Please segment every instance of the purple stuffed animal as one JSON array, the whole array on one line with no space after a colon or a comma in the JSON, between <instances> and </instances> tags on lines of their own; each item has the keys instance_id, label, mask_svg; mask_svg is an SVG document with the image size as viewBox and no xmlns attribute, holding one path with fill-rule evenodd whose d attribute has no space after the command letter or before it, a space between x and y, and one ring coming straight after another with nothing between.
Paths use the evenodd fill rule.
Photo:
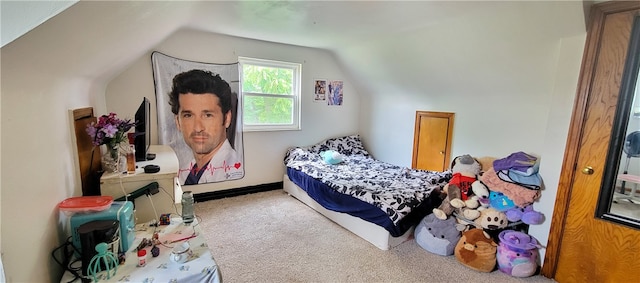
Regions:
<instances>
[{"instance_id":1,"label":"purple stuffed animal","mask_svg":"<svg viewBox=\"0 0 640 283\"><path fill-rule=\"evenodd\" d=\"M540 224L544 222L544 215L539 212L534 210L532 205L529 205L523 208L517 207L512 208L505 212L506 215L509 222L516 222L521 221L526 224L532 225L536 225Z\"/></svg>"},{"instance_id":2,"label":"purple stuffed animal","mask_svg":"<svg viewBox=\"0 0 640 283\"><path fill-rule=\"evenodd\" d=\"M538 249L540 246L535 238L527 234L512 230L504 230L499 235L500 243L497 249L497 257L496 255L499 270L514 277L528 277L533 275L537 271L539 254Z\"/></svg>"}]
</instances>

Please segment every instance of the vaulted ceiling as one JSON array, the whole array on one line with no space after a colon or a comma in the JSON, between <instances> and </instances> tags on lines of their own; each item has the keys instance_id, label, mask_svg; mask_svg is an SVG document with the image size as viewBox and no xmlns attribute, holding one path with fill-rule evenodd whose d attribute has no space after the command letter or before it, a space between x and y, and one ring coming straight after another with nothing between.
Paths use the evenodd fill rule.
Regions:
<instances>
[{"instance_id":1,"label":"vaulted ceiling","mask_svg":"<svg viewBox=\"0 0 640 283\"><path fill-rule=\"evenodd\" d=\"M509 42L521 44L531 41L568 37L580 32L584 33L584 23L566 24L567 13L574 13L581 4L587 7L581 0L557 1L288 1L84 1L70 2L48 1L12 1L0 0L3 51L20 50L20 58L3 57L3 60L16 60L26 66L32 63L57 73L65 72L73 76L80 74L98 84L106 83L135 60L180 29L194 29L208 32L267 41L329 50L348 68L361 68L346 70L362 81L378 80L383 77L402 85L410 78L416 89L424 89L420 78L413 78L414 73L422 73L423 64L411 58L428 56L421 50L427 46L438 45L438 50L447 51L449 57L439 59L442 55L430 54L430 60L453 62L462 60L456 53L469 41L469 48L474 48L472 40L482 39L497 44ZM446 63L451 74L460 72L464 65ZM446 46L455 44L457 52ZM370 64L377 63L381 67L376 68ZM473 24L482 21L482 25Z\"/></svg>"},{"instance_id":2,"label":"vaulted ceiling","mask_svg":"<svg viewBox=\"0 0 640 283\"><path fill-rule=\"evenodd\" d=\"M3 84L3 100L10 95L17 97L22 94L21 84L36 84L31 79L38 76L37 87L27 93L39 94L64 89L63 93L76 96L106 112L105 90L111 81L137 62L148 59L150 52L184 30L200 30L202 34L213 33L286 44L326 49L334 55L342 72L341 76L361 99L363 130L375 128L369 113L387 111L378 107L393 96L394 107L403 108L402 113L412 113L416 104L423 109L460 109L459 102L471 93L477 101L486 96L493 99L531 97L543 98L536 103L544 104L554 86L557 67L566 65L559 57L564 38L585 40L584 5L582 1L286 1L80 1L70 6L47 6L40 2L8 2L1 0L3 33L20 19L40 14L32 28L0 49L2 62L2 81L13 81L16 93L5 92L7 83ZM51 14L35 12L42 4ZM189 50L191 42L185 42L181 50ZM278 55L285 58L264 58L287 61L287 54ZM268 48L278 49L278 44L267 44ZM227 49L229 59L235 55Z\"/></svg>"},{"instance_id":3,"label":"vaulted ceiling","mask_svg":"<svg viewBox=\"0 0 640 283\"><path fill-rule=\"evenodd\" d=\"M180 28L189 27L217 33L289 44L335 50L346 44L361 42L380 35L406 32L471 14L480 14L490 12L505 4L503 1L490 2L484 1L167 1L160 5L151 1L120 1L121 11L105 10L103 15L116 21L130 25L154 16L161 11L163 19L171 25ZM11 1L1 0L0 9L2 16L2 47L10 42L71 6L91 1ZM93 1L97 6L100 1Z\"/></svg>"}]
</instances>

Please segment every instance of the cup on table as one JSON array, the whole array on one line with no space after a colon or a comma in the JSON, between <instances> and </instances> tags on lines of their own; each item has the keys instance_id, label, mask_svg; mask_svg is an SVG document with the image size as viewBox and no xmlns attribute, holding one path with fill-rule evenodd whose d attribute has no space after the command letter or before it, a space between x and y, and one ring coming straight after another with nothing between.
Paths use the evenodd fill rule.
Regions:
<instances>
[{"instance_id":1,"label":"cup on table","mask_svg":"<svg viewBox=\"0 0 640 283\"><path fill-rule=\"evenodd\" d=\"M185 241L185 242L175 246L170 254L170 260L177 263L183 263L187 261L192 253L189 243Z\"/></svg>"}]
</instances>

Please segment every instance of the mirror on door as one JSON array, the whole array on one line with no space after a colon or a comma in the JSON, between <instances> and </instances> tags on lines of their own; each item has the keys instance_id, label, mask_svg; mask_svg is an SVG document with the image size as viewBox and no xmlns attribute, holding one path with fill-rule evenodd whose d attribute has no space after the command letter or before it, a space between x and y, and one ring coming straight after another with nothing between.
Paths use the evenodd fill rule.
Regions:
<instances>
[{"instance_id":1,"label":"mirror on door","mask_svg":"<svg viewBox=\"0 0 640 283\"><path fill-rule=\"evenodd\" d=\"M597 217L640 229L640 79L637 75L640 71L640 16L635 18L626 62L621 84L619 97L611 135L609 149L603 174L603 179L596 213Z\"/></svg>"}]
</instances>

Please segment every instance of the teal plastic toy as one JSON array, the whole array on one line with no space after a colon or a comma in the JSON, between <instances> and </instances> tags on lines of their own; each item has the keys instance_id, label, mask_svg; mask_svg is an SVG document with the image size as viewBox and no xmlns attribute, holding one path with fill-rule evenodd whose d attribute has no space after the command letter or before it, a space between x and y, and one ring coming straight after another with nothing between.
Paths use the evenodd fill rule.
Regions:
<instances>
[{"instance_id":1,"label":"teal plastic toy","mask_svg":"<svg viewBox=\"0 0 640 283\"><path fill-rule=\"evenodd\" d=\"M99 273L103 271L100 263L103 262L105 267L106 273L106 279L109 279L116 274L117 270L118 261L116 257L112 252L108 251L108 245L103 242L96 245L95 249L98 253L91 260L89 264L88 273L89 276L92 277L94 282L99 282L96 276Z\"/></svg>"}]
</instances>

